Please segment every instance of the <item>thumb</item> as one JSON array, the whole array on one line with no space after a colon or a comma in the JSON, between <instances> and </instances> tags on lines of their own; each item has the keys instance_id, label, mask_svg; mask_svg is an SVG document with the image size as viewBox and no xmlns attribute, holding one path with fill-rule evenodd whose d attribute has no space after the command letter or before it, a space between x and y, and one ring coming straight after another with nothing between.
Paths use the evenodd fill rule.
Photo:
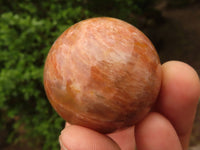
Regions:
<instances>
[{"instance_id":1,"label":"thumb","mask_svg":"<svg viewBox=\"0 0 200 150\"><path fill-rule=\"evenodd\" d=\"M84 127L73 125L68 125L63 129L59 138L60 146L61 146L61 150L103 150L120 150L119 146L110 138L108 136L101 134L97 132Z\"/></svg>"}]
</instances>

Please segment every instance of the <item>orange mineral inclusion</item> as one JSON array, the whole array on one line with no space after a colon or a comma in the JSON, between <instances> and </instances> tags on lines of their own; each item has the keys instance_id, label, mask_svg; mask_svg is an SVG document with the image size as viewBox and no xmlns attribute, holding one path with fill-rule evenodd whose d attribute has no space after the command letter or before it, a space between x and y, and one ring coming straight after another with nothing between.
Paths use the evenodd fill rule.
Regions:
<instances>
[{"instance_id":1,"label":"orange mineral inclusion","mask_svg":"<svg viewBox=\"0 0 200 150\"><path fill-rule=\"evenodd\" d=\"M157 98L160 89L161 81L161 67L158 55L154 47L148 38L143 33L133 26L121 20L107 17L101 17L84 20L74 25L67 29L55 42L49 52L46 61L44 71L44 85L46 93L50 102L59 115L69 123L84 126L102 133L108 133L131 126L144 118L146 114L150 111Z\"/></svg>"}]
</instances>

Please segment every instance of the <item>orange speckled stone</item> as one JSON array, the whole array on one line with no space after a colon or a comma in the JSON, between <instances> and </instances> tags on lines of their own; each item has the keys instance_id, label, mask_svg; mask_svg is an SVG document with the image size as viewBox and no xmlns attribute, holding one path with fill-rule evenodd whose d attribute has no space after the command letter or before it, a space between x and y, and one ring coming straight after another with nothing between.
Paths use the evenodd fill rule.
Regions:
<instances>
[{"instance_id":1,"label":"orange speckled stone","mask_svg":"<svg viewBox=\"0 0 200 150\"><path fill-rule=\"evenodd\" d=\"M46 93L51 104L61 117L70 123L87 127L102 133L109 133L133 125L142 119L150 111L152 106L155 102L159 92L161 83L161 67L159 58L154 47L150 41L143 33L133 26L125 22L118 19L103 17L84 20L72 26L63 33L55 42L49 52L46 61L44 71L44 84Z\"/></svg>"}]
</instances>

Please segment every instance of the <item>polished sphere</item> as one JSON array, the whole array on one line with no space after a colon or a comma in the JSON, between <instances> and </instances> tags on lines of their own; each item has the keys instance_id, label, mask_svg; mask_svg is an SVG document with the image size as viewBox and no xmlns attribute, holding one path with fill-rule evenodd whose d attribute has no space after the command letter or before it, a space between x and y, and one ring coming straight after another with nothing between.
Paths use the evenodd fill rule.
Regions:
<instances>
[{"instance_id":1,"label":"polished sphere","mask_svg":"<svg viewBox=\"0 0 200 150\"><path fill-rule=\"evenodd\" d=\"M55 41L48 54L45 65L44 72L44 85L47 96L51 104L61 117L65 119L69 123L83 126L97 131L103 133L108 133L128 127L133 125L145 117L145 116L151 109L157 98L160 89L161 81L161 67L158 55L154 47L148 38L143 33L133 26L121 20L107 17L100 17L85 20L78 23L69 28Z\"/></svg>"}]
</instances>

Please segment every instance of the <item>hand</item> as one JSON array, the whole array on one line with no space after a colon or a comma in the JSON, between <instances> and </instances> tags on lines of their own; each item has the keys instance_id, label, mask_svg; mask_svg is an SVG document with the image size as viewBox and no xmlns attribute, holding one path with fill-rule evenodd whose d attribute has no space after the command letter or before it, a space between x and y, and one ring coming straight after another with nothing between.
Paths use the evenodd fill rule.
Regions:
<instances>
[{"instance_id":1,"label":"hand","mask_svg":"<svg viewBox=\"0 0 200 150\"><path fill-rule=\"evenodd\" d=\"M107 135L101 134L92 130L80 126L72 125L66 123L66 127L61 133L59 140L61 145L61 150L129 150L135 150L137 146L137 150L187 150L188 148L190 136L195 115L198 101L200 94L200 82L197 73L191 67L184 63L175 61L171 61L162 65L163 75L161 90L154 111L149 113L144 119L135 126L124 130L113 133Z\"/></svg>"}]
</instances>

